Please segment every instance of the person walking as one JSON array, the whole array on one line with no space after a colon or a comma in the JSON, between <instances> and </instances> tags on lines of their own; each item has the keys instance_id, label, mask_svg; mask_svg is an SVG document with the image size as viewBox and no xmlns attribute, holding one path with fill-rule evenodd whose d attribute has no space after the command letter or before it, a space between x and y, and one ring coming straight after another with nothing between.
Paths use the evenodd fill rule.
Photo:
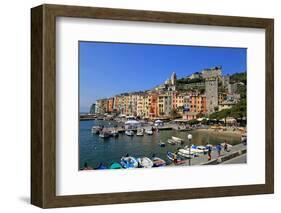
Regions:
<instances>
[{"instance_id":1,"label":"person walking","mask_svg":"<svg viewBox=\"0 0 281 213\"><path fill-rule=\"evenodd\" d=\"M218 157L222 156L221 155L221 152L222 148L221 144L217 144L216 149L218 153Z\"/></svg>"},{"instance_id":2,"label":"person walking","mask_svg":"<svg viewBox=\"0 0 281 213\"><path fill-rule=\"evenodd\" d=\"M211 146L208 146L208 161L212 160L211 159L212 146L211 148Z\"/></svg>"},{"instance_id":3,"label":"person walking","mask_svg":"<svg viewBox=\"0 0 281 213\"><path fill-rule=\"evenodd\" d=\"M177 158L177 155L175 154L173 154L173 161L176 166L178 162Z\"/></svg>"},{"instance_id":4,"label":"person walking","mask_svg":"<svg viewBox=\"0 0 281 213\"><path fill-rule=\"evenodd\" d=\"M228 145L225 139L224 144L224 151L228 152Z\"/></svg>"}]
</instances>

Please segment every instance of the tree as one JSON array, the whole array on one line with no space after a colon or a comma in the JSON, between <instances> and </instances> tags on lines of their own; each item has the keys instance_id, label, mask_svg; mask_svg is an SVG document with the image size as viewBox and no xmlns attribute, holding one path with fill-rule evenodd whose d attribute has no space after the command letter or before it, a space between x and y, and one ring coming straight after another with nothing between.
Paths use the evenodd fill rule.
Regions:
<instances>
[{"instance_id":1,"label":"tree","mask_svg":"<svg viewBox=\"0 0 281 213\"><path fill-rule=\"evenodd\" d=\"M223 110L216 112L212 113L209 117L211 118L209 119L215 119L217 120L224 119L225 126L226 124L226 118L230 116L231 114L231 109L223 109Z\"/></svg>"},{"instance_id":2,"label":"tree","mask_svg":"<svg viewBox=\"0 0 281 213\"><path fill-rule=\"evenodd\" d=\"M241 101L230 109L230 116L236 118L236 119L238 118L240 119L247 116L247 106L246 99L242 99Z\"/></svg>"},{"instance_id":3,"label":"tree","mask_svg":"<svg viewBox=\"0 0 281 213\"><path fill-rule=\"evenodd\" d=\"M195 125L199 123L199 121L195 119L188 121L189 125Z\"/></svg>"},{"instance_id":4,"label":"tree","mask_svg":"<svg viewBox=\"0 0 281 213\"><path fill-rule=\"evenodd\" d=\"M236 73L231 75L230 77L230 81L231 83L240 82L244 83L246 86L247 82L247 76L246 72L241 72L243 73Z\"/></svg>"},{"instance_id":5,"label":"tree","mask_svg":"<svg viewBox=\"0 0 281 213\"><path fill-rule=\"evenodd\" d=\"M204 94L205 92L205 88L200 88L199 90L200 94Z\"/></svg>"}]
</instances>

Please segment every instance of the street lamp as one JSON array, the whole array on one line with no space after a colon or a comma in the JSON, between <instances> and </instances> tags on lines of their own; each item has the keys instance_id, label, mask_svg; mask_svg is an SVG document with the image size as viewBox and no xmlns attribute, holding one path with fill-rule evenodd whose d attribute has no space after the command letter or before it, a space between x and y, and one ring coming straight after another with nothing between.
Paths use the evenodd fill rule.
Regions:
<instances>
[{"instance_id":1,"label":"street lamp","mask_svg":"<svg viewBox=\"0 0 281 213\"><path fill-rule=\"evenodd\" d=\"M190 134L188 134L189 148L189 166L191 166L191 145L192 135Z\"/></svg>"}]
</instances>

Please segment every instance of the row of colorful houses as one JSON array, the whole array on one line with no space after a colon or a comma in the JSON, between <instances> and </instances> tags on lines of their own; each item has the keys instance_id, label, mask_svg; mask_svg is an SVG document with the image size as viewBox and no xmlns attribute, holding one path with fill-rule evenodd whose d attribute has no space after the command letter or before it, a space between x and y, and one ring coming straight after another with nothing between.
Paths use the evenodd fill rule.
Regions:
<instances>
[{"instance_id":1,"label":"row of colorful houses","mask_svg":"<svg viewBox=\"0 0 281 213\"><path fill-rule=\"evenodd\" d=\"M195 84L193 83L177 83L177 77L175 72L162 84L157 86L150 90L143 92L136 92L120 94L109 98L96 100L94 112L98 114L111 113L120 114L128 116L138 116L142 118L147 118L151 119L156 118L161 118L182 117L183 119L190 120L195 119L214 112L230 108L240 100L240 96L237 92L237 87L231 86L231 92L229 88L229 76L222 76L221 67L214 67L216 68L206 69L199 73L195 73L189 77L189 79L202 78L206 80ZM224 89L219 92L219 80Z\"/></svg>"},{"instance_id":2,"label":"row of colorful houses","mask_svg":"<svg viewBox=\"0 0 281 213\"><path fill-rule=\"evenodd\" d=\"M196 93L186 92L182 92L174 91L166 92L148 91L150 92L135 93L120 95L113 97L105 99L101 99L96 101L96 113L120 113L118 114L137 116L144 118L164 118L170 117L175 114L182 116L185 114L191 113L206 114L206 96Z\"/></svg>"}]
</instances>

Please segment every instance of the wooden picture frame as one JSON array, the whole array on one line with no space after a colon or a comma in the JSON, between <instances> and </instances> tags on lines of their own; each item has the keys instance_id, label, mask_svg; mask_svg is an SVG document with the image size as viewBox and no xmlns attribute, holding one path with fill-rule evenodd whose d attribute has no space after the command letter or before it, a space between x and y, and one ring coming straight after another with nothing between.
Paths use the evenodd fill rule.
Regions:
<instances>
[{"instance_id":1,"label":"wooden picture frame","mask_svg":"<svg viewBox=\"0 0 281 213\"><path fill-rule=\"evenodd\" d=\"M108 204L141 202L216 197L274 193L274 23L273 19L207 15L163 12L86 7L55 5L42 5L31 9L31 126L31 204L44 208L75 206ZM251 185L211 187L205 188L179 189L152 191L95 194L60 196L56 196L56 78L56 17L90 18L101 19L136 21L185 24L217 26L226 26L237 27L258 28L265 29L266 39L266 111L266 118L265 122L266 130L266 151L265 184Z\"/></svg>"}]
</instances>

